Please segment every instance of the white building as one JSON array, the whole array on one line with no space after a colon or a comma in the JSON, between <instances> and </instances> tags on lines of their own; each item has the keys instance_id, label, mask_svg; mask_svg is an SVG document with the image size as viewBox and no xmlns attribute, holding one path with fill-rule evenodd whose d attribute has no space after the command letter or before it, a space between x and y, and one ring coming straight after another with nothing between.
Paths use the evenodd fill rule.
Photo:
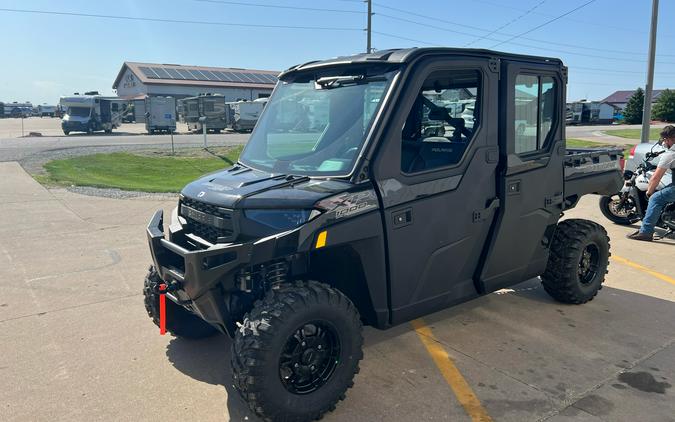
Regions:
<instances>
[{"instance_id":1,"label":"white building","mask_svg":"<svg viewBox=\"0 0 675 422\"><path fill-rule=\"evenodd\" d=\"M140 99L146 96L171 96L178 99L197 95L201 93L215 93L224 95L226 101L235 101L240 99L251 100L269 96L276 83L279 72L273 71L193 66L187 66L171 64L158 64L131 62L124 62L113 84L113 88L119 97L130 99Z\"/></svg>"}]
</instances>

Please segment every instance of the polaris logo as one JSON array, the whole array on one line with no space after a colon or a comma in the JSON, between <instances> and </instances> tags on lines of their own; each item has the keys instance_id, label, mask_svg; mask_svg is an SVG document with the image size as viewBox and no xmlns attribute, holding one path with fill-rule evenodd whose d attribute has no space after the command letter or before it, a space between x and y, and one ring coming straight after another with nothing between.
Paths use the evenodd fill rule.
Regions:
<instances>
[{"instance_id":1,"label":"polaris logo","mask_svg":"<svg viewBox=\"0 0 675 422\"><path fill-rule=\"evenodd\" d=\"M206 192L204 191L202 191L196 196L200 198L204 196Z\"/></svg>"}]
</instances>

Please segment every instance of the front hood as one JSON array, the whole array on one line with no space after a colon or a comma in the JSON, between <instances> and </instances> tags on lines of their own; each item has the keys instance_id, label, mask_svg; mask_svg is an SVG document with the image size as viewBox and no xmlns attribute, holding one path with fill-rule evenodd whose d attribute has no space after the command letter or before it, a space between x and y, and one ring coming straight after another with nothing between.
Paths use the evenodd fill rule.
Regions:
<instances>
[{"instance_id":1,"label":"front hood","mask_svg":"<svg viewBox=\"0 0 675 422\"><path fill-rule=\"evenodd\" d=\"M184 196L199 201L231 209L310 209L316 202L333 195L349 190L353 185L347 181L329 180L319 180L301 176L276 175L239 166L235 166L229 169L207 175L187 185L181 192Z\"/></svg>"}]
</instances>

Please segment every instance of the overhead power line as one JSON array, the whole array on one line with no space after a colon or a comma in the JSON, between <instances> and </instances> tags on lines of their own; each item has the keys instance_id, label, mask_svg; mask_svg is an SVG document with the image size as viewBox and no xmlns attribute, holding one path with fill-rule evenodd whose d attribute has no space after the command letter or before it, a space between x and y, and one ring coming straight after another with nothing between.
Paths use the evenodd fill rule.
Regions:
<instances>
[{"instance_id":1,"label":"overhead power line","mask_svg":"<svg viewBox=\"0 0 675 422\"><path fill-rule=\"evenodd\" d=\"M404 37L388 33L381 32L377 31L372 31L372 33L392 38L403 40L410 41L425 45L432 46L438 46L438 44L434 44L424 41L411 38Z\"/></svg>"},{"instance_id":2,"label":"overhead power line","mask_svg":"<svg viewBox=\"0 0 675 422\"><path fill-rule=\"evenodd\" d=\"M198 2L231 5L252 7L281 9L305 11L324 12L346 13L357 14L362 14L365 12L361 11L338 9L334 9L318 8L294 6L268 4L244 2L217 0L193 0Z\"/></svg>"},{"instance_id":3,"label":"overhead power line","mask_svg":"<svg viewBox=\"0 0 675 422\"><path fill-rule=\"evenodd\" d=\"M465 44L465 47L471 45L488 37L498 32L514 23L518 21L524 17L530 14L544 3L547 1L545 0L541 0L541 1L517 17L512 19L506 23L494 30L485 35Z\"/></svg>"},{"instance_id":4,"label":"overhead power line","mask_svg":"<svg viewBox=\"0 0 675 422\"><path fill-rule=\"evenodd\" d=\"M543 43L549 45L555 45L591 51L598 51L608 53L625 54L633 57L637 55L644 55L644 52L633 52L614 50L603 48L597 48L585 46L526 37L520 37L520 39L538 43ZM415 16L430 20L449 24L455 27L459 27L471 29L482 32L490 32L491 30L439 18L439 17L421 14L380 4L381 3L374 2L378 7L394 11L412 16ZM482 35L459 31L427 23L385 14L378 12L377 16L414 24L447 32L472 37L479 37ZM487 36L484 39L492 41L501 42L501 39ZM675 54L657 54L663 57L675 57ZM500 36L513 36L516 34L500 33ZM527 46L523 44L509 43L514 45ZM531 47L535 49L541 47Z\"/></svg>"},{"instance_id":5,"label":"overhead power line","mask_svg":"<svg viewBox=\"0 0 675 422\"><path fill-rule=\"evenodd\" d=\"M0 12L52 15L67 16L121 20L136 21L142 21L162 23L173 23L218 26L243 27L282 29L322 30L345 31L362 31L362 28L331 27L311 26L280 25L258 24L252 24L228 22L205 21L156 18L110 15L69 12L21 9L0 8Z\"/></svg>"},{"instance_id":6,"label":"overhead power line","mask_svg":"<svg viewBox=\"0 0 675 422\"><path fill-rule=\"evenodd\" d=\"M586 57L601 58L618 61L625 61L626 58L603 56L599 56L595 53L581 53L551 48L549 45L545 47L517 42L510 42L507 44L523 47L547 51ZM443 27L414 20L392 16L387 14L377 13L375 16L383 17L389 19L400 21L438 30L459 35L475 37L476 34L450 29ZM584 47L567 44L546 41L532 40L534 41L546 44L559 45L583 49ZM618 52L614 50L606 50L608 53L613 51L620 54L627 54L633 57L636 55L641 55L644 53L636 53ZM500 41L499 39L488 37L484 39L496 41ZM589 48L593 51L604 51L594 48ZM526 40L530 40L530 38L522 38ZM389 34L390 35L393 39L393 34ZM674 64L672 63L662 63L665 64ZM443 21L450 23L449 21Z\"/></svg>"},{"instance_id":7,"label":"overhead power line","mask_svg":"<svg viewBox=\"0 0 675 422\"><path fill-rule=\"evenodd\" d=\"M521 33L513 36L506 40L493 45L489 48L493 48L518 38L541 28L575 12L593 3L598 0L590 0L585 3L563 14L553 18L535 27Z\"/></svg>"}]
</instances>

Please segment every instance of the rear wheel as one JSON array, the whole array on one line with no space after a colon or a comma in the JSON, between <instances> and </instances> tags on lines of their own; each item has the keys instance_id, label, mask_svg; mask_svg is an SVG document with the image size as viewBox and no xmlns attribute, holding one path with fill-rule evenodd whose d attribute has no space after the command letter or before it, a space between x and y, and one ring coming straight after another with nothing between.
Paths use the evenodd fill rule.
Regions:
<instances>
[{"instance_id":1,"label":"rear wheel","mask_svg":"<svg viewBox=\"0 0 675 422\"><path fill-rule=\"evenodd\" d=\"M321 418L323 414L334 409L337 402L344 398L347 389L353 385L353 377L359 370L358 364L362 357L362 328L358 312L350 300L338 290L321 283L310 281L283 285L270 291L262 301L258 301L246 316L234 338L232 354L232 364L234 385L251 409L265 420L296 422L312 421Z\"/></svg>"},{"instance_id":2,"label":"rear wheel","mask_svg":"<svg viewBox=\"0 0 675 422\"><path fill-rule=\"evenodd\" d=\"M579 219L570 219L559 223L552 240L547 268L541 277L544 288L553 298L563 303L578 304L586 303L594 298L602 287L609 262L610 251L609 239L605 230L601 225L591 221Z\"/></svg>"},{"instance_id":3,"label":"rear wheel","mask_svg":"<svg viewBox=\"0 0 675 422\"><path fill-rule=\"evenodd\" d=\"M604 216L614 223L622 225L630 225L640 220L634 200L630 196L624 199L618 193L611 196L602 196L599 201L600 209Z\"/></svg>"},{"instance_id":4,"label":"rear wheel","mask_svg":"<svg viewBox=\"0 0 675 422\"><path fill-rule=\"evenodd\" d=\"M68 136L70 132L71 131L65 130L63 131L66 136Z\"/></svg>"},{"instance_id":5,"label":"rear wheel","mask_svg":"<svg viewBox=\"0 0 675 422\"><path fill-rule=\"evenodd\" d=\"M179 337L188 338L202 338L211 336L218 333L214 327L207 323L199 317L191 313L181 306L166 298L166 329L174 335ZM143 291L145 308L155 325L159 326L159 294L157 294L157 286L163 282L152 265L145 279Z\"/></svg>"}]
</instances>

